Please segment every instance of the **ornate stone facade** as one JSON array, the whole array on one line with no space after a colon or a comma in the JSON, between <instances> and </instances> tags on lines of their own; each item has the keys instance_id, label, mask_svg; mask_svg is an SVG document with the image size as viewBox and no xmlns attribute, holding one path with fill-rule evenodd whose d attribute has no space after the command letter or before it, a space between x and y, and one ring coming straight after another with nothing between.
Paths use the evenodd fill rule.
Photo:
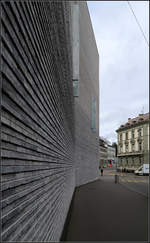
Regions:
<instances>
[{"instance_id":1,"label":"ornate stone facade","mask_svg":"<svg viewBox=\"0 0 150 243\"><path fill-rule=\"evenodd\" d=\"M135 118L131 119L132 118L128 118L128 122L126 124L119 126L121 127L115 131L118 133L118 167L121 168L126 168L126 170L133 171L142 164L147 163L149 163L149 113L145 113L147 114L139 114L139 116Z\"/></svg>"}]
</instances>

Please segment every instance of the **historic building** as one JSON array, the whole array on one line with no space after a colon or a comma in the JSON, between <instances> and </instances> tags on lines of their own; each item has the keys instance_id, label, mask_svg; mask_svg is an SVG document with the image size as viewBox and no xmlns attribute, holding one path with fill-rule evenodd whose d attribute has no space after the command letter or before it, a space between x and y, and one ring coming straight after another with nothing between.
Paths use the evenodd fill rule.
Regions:
<instances>
[{"instance_id":1,"label":"historic building","mask_svg":"<svg viewBox=\"0 0 150 243\"><path fill-rule=\"evenodd\" d=\"M139 114L139 116L135 118L131 119L132 118L128 118L128 122L123 125L120 126L116 131L118 134L118 167L121 168L125 168L128 170L134 170L142 164L145 163L149 163L149 113L145 113L147 114Z\"/></svg>"}]
</instances>

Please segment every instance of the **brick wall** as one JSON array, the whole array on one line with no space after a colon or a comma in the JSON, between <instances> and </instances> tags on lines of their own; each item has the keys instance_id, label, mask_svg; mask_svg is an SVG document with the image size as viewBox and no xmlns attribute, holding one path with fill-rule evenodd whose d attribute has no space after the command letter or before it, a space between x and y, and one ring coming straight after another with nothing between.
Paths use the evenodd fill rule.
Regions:
<instances>
[{"instance_id":1,"label":"brick wall","mask_svg":"<svg viewBox=\"0 0 150 243\"><path fill-rule=\"evenodd\" d=\"M1 48L2 74L1 125L2 187L2 240L8 242L38 241L40 242L59 241L75 187L93 180L97 179L99 172L99 101L98 78L98 54L86 2L79 2L79 97L73 97L72 39L72 27L71 2L67 1L62 2L52 1L9 1L1 3L2 44ZM91 101L93 97L96 102L96 131L91 130Z\"/></svg>"},{"instance_id":2,"label":"brick wall","mask_svg":"<svg viewBox=\"0 0 150 243\"><path fill-rule=\"evenodd\" d=\"M87 3L83 1L84 2L79 2L79 96L75 98L75 124L76 158L75 160L76 164L76 184L77 186L94 180L98 178L99 174L99 57L95 40L91 22L88 10ZM96 102L96 129L94 132L91 128L91 103L93 97Z\"/></svg>"},{"instance_id":3,"label":"brick wall","mask_svg":"<svg viewBox=\"0 0 150 243\"><path fill-rule=\"evenodd\" d=\"M75 185L74 166L74 118L72 80L72 73L71 54L69 16L70 10L68 2L54 2L10 1L1 3L2 43L2 115L1 119L2 131L2 149L1 153L2 157L2 240L18 242L27 241L58 241L60 237L74 189Z\"/></svg>"}]
</instances>

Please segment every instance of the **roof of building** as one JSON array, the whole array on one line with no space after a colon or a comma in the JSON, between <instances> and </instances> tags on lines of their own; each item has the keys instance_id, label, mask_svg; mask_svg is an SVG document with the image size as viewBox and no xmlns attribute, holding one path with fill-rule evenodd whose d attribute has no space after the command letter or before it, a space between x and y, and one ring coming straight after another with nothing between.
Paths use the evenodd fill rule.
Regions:
<instances>
[{"instance_id":1,"label":"roof of building","mask_svg":"<svg viewBox=\"0 0 150 243\"><path fill-rule=\"evenodd\" d=\"M123 129L132 127L133 126L138 124L139 126L139 124L144 122L149 121L149 113L145 113L147 114L139 114L139 116L135 118L128 118L128 122L120 126L116 131L117 132Z\"/></svg>"}]
</instances>

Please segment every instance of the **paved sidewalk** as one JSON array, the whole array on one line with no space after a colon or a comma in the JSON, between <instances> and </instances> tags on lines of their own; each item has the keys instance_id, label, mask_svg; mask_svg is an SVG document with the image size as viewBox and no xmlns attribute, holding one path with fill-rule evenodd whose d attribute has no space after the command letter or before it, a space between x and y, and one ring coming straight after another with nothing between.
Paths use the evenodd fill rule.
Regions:
<instances>
[{"instance_id":1,"label":"paved sidewalk","mask_svg":"<svg viewBox=\"0 0 150 243\"><path fill-rule=\"evenodd\" d=\"M148 242L148 199L145 197L135 192L129 190L120 184L114 184L114 178L112 178L105 176L98 180L94 182L81 186L76 189L71 211L71 217L66 229L66 234L63 240L66 241L137 241Z\"/></svg>"}]
</instances>

